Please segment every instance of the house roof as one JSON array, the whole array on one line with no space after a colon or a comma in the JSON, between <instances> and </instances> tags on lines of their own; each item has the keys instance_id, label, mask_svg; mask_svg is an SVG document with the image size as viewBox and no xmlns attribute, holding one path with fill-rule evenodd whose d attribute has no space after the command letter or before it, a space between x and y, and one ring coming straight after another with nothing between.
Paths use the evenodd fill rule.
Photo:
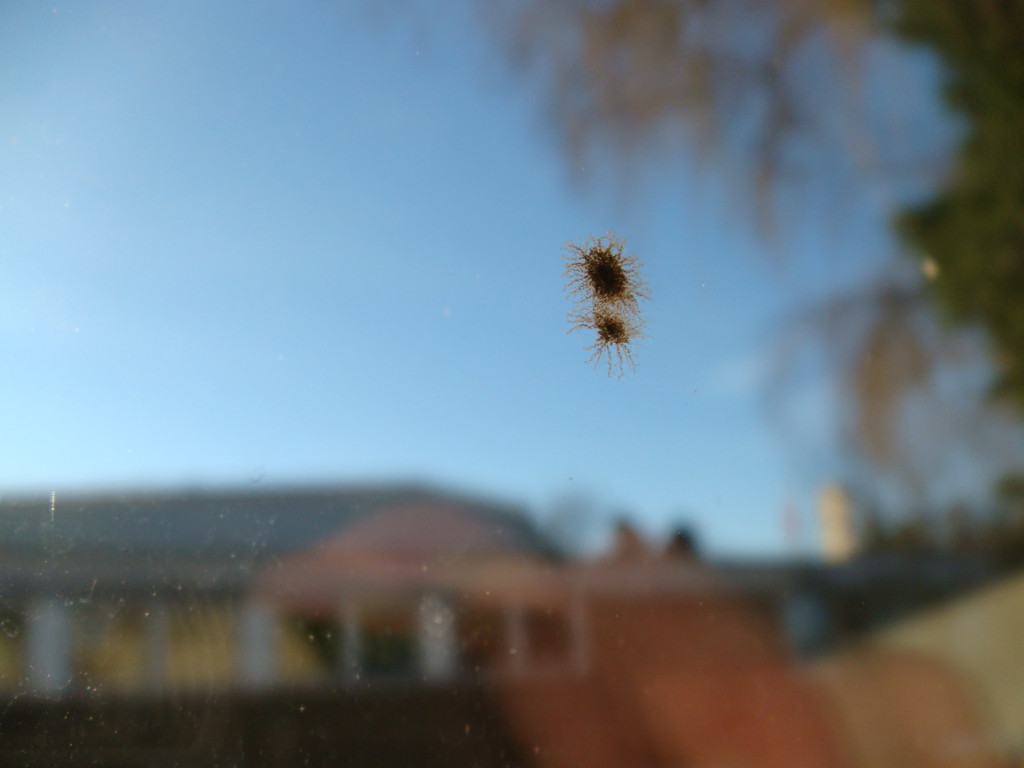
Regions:
<instances>
[{"instance_id":1,"label":"house roof","mask_svg":"<svg viewBox=\"0 0 1024 768\"><path fill-rule=\"evenodd\" d=\"M519 530L502 525L502 521L455 503L429 500L400 504L374 512L341 530L337 535L313 547L269 564L257 581L256 592L263 599L288 609L335 612L345 600L426 591L446 591L505 600L535 584L540 592L548 592L556 579L549 560Z\"/></svg>"},{"instance_id":2,"label":"house roof","mask_svg":"<svg viewBox=\"0 0 1024 768\"><path fill-rule=\"evenodd\" d=\"M236 591L247 587L262 565L337 536L338 532L381 509L417 503L456 504L491 522L506 540L526 549L545 552L548 547L519 508L418 485L409 484L254 490L206 490L185 492L68 494L9 497L0 498L0 582L5 600L26 593L49 593L63 596L117 594L187 589Z\"/></svg>"}]
</instances>

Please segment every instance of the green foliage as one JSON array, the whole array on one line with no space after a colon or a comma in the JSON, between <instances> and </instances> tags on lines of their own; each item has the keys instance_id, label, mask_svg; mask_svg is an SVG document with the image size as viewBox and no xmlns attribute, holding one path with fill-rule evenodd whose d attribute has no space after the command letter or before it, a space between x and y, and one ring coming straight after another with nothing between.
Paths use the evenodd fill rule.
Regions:
<instances>
[{"instance_id":1,"label":"green foliage","mask_svg":"<svg viewBox=\"0 0 1024 768\"><path fill-rule=\"evenodd\" d=\"M907 40L928 46L939 55L946 69L945 97L951 109L964 119L965 132L954 171L944 188L933 199L900 215L897 228L911 249L933 261L939 270L931 285L932 295L950 320L983 328L992 342L1000 375L996 389L1024 409L1024 43L1024 4L1016 0L903 0L896 31Z\"/></svg>"}]
</instances>

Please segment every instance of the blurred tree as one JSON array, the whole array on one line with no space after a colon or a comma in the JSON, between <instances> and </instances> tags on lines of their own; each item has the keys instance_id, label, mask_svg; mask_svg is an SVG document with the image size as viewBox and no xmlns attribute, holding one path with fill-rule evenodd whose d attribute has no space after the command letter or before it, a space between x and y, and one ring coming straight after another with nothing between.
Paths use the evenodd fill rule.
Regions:
<instances>
[{"instance_id":1,"label":"blurred tree","mask_svg":"<svg viewBox=\"0 0 1024 768\"><path fill-rule=\"evenodd\" d=\"M992 344L999 372L995 389L1024 408L1024 45L1024 4L1016 0L902 0L895 28L904 39L925 44L939 54L946 68L945 97L950 107L964 119L966 128L953 172L938 193L927 202L907 209L898 219L898 227L906 243L933 263L935 278L929 284L929 292L952 320L983 326Z\"/></svg>"},{"instance_id":2,"label":"blurred tree","mask_svg":"<svg viewBox=\"0 0 1024 768\"><path fill-rule=\"evenodd\" d=\"M849 293L810 313L806 321L827 348L841 388L845 440L856 472L881 474L884 486L898 477L904 488L922 489L967 462L1004 468L1018 443L1006 436L1009 413L1002 405L986 402L978 378L996 372L996 392L1024 408L1024 45L1024 4L1017 0L495 0L484 5L486 15L518 63L540 74L548 93L549 110L575 169L594 148L608 149L627 166L657 148L679 151L681 135L699 158L717 158L716 168L737 170L735 187L765 225L779 217L780 192L804 186L817 198L824 183L831 199L855 180L882 179L894 190L896 229L916 268ZM947 113L944 121L928 110L915 110L907 104L927 97L901 85L891 69L872 70L872 55L886 45L930 53L941 69ZM936 121L960 128L955 148L935 130ZM926 493L904 507L933 504ZM909 130L893 130L900 120L910 121Z\"/></svg>"},{"instance_id":3,"label":"blurred tree","mask_svg":"<svg viewBox=\"0 0 1024 768\"><path fill-rule=\"evenodd\" d=\"M865 162L869 151L858 117L856 72L874 21L867 0L601 0L500 0L483 4L484 12L517 63L540 73L546 90L549 115L560 133L574 171L592 150L609 147L623 162L623 167L658 148L678 152L680 134L697 150L698 159L727 148L743 171L736 191L751 189L763 223L770 222L771 193L781 183L809 177L826 156L835 161L852 160L841 167L832 162L827 172L840 175ZM820 155L807 154L810 139L835 139L837 128L850 152L834 152L835 146L823 146ZM849 86L850 98L836 99L834 87L840 81Z\"/></svg>"},{"instance_id":4,"label":"blurred tree","mask_svg":"<svg viewBox=\"0 0 1024 768\"><path fill-rule=\"evenodd\" d=\"M859 509L866 514L871 510L879 530L903 526L911 515L918 523L927 518L941 540L950 509L969 501L977 508L993 506L983 498L995 480L1019 467L1024 450L1024 431L1009 404L994 402L986 393L992 374L988 343L980 332L943 328L932 303L917 281L905 273L887 276L800 311L777 348L767 394L771 408L797 448L813 455L822 453L821 436L799 435L800 409L824 369L832 373L830 404L837 429L827 452L837 458L826 470L857 491Z\"/></svg>"}]
</instances>

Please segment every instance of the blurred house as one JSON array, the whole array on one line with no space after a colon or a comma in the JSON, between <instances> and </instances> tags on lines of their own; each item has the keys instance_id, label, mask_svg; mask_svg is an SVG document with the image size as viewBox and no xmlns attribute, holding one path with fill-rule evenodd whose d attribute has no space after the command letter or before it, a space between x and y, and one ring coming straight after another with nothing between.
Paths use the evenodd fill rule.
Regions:
<instances>
[{"instance_id":1,"label":"blurred house","mask_svg":"<svg viewBox=\"0 0 1024 768\"><path fill-rule=\"evenodd\" d=\"M612 690L645 662L689 682L672 688L729 710L737 692L758 687L738 671L758 669L759 658L798 678L793 658L820 658L815 679L850 728L849 742L889 755L915 733L916 720L878 740L889 718L883 684L906 685L915 711L927 691L954 678L890 656L864 660L841 652L852 644L922 649L973 675L1000 709L1001 736L1010 741L1024 733L1016 700L1016 581L979 591L995 574L985 562L945 557L856 556L840 563L703 559L693 532L681 527L666 543L652 543L623 521L607 554L575 561L561 557L519 508L418 486L354 487L0 499L0 695L7 699L0 736L0 763L20 754L25 765L52 764L48 743L95 751L95 765L122 765L125 738L103 747L104 733L130 733L126 741L141 744L159 732L161 745L142 748L140 764L218 765L229 752L240 765L301 764L306 757L364 744L367 755L400 754L403 765L435 755L447 764L533 764L506 751L522 734L545 733L557 744L574 696ZM213 710L222 723L215 749L193 734ZM42 724L46 739L32 741L21 722ZM501 709L524 716L506 733ZM409 722L429 722L431 727L410 733Z\"/></svg>"},{"instance_id":2,"label":"blurred house","mask_svg":"<svg viewBox=\"0 0 1024 768\"><path fill-rule=\"evenodd\" d=\"M990 719L1001 748L1019 757L1024 756L1024 609L1024 574L1016 573L976 590L883 626L869 636L870 647L918 653L945 664L970 682L969 694Z\"/></svg>"},{"instance_id":3,"label":"blurred house","mask_svg":"<svg viewBox=\"0 0 1024 768\"><path fill-rule=\"evenodd\" d=\"M383 508L352 523L328 539L269 564L254 581L250 599L267 616L287 616L318 649L318 668L303 671L316 677L332 675L351 681L363 678L415 677L424 681L449 680L462 674L498 674L540 670L547 664L569 664L573 648L582 648L582 637L569 637L571 628L562 624L562 589L558 562L547 547L530 533L523 518L518 529L461 505L426 499ZM555 633L544 633L544 622L558 623ZM246 650L269 660L270 645L264 651ZM281 661L293 664L299 657L294 653ZM263 633L261 643L272 643L269 633ZM268 679L276 674L268 667L263 675Z\"/></svg>"},{"instance_id":4,"label":"blurred house","mask_svg":"<svg viewBox=\"0 0 1024 768\"><path fill-rule=\"evenodd\" d=\"M497 592L554 562L552 551L519 509L419 487L386 486L343 488L3 499L0 503L0 686L11 692L52 696L67 693L288 685L362 674L453 674L472 657L498 654L499 641L488 636L520 633L514 609L501 629L491 625ZM492 593L480 592L480 610L467 612L455 604L476 585L492 584ZM457 630L451 618L458 607L462 619ZM463 648L457 661L453 645Z\"/></svg>"},{"instance_id":5,"label":"blurred house","mask_svg":"<svg viewBox=\"0 0 1024 768\"><path fill-rule=\"evenodd\" d=\"M395 679L448 680L467 675L533 674L585 669L588 649L587 603L601 598L657 595L696 600L722 590L742 597L784 630L798 654L812 655L988 578L984 564L937 559L859 558L836 565L789 562L716 562L711 570L699 565L692 532L677 534L664 549L649 544L627 526L620 526L612 553L593 562L563 562L521 509L414 486L366 487L3 499L0 503L0 685L9 692L51 696L79 692L282 687Z\"/></svg>"}]
</instances>

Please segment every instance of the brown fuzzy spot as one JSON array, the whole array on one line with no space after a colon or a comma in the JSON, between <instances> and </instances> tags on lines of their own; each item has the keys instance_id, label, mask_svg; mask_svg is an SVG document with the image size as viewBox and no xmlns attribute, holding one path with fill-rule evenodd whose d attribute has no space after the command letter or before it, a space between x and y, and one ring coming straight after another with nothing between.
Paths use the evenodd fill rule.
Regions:
<instances>
[{"instance_id":1,"label":"brown fuzzy spot","mask_svg":"<svg viewBox=\"0 0 1024 768\"><path fill-rule=\"evenodd\" d=\"M622 318L609 314L605 314L598 317L595 321L595 325L598 335L598 342L605 344L627 344L630 340L630 334L626 323Z\"/></svg>"},{"instance_id":2,"label":"brown fuzzy spot","mask_svg":"<svg viewBox=\"0 0 1024 768\"><path fill-rule=\"evenodd\" d=\"M603 360L606 364L610 376L617 370L620 378L627 367L636 368L629 343L640 334L639 325L632 316L620 314L612 309L601 308L588 315L575 315L576 323L573 328L587 328L596 331L595 343L585 348L592 353L589 360L597 366Z\"/></svg>"},{"instance_id":3,"label":"brown fuzzy spot","mask_svg":"<svg viewBox=\"0 0 1024 768\"><path fill-rule=\"evenodd\" d=\"M596 296L605 300L614 300L625 295L629 288L629 278L619 258L608 249L592 250L586 257L586 267L587 281Z\"/></svg>"},{"instance_id":4,"label":"brown fuzzy spot","mask_svg":"<svg viewBox=\"0 0 1024 768\"><path fill-rule=\"evenodd\" d=\"M571 243L567 244L566 275L569 279L568 290L580 304L614 305L621 311L637 312L639 299L646 298L646 286L639 275L639 262L635 256L623 253L624 243L612 235L600 238L592 239L582 246Z\"/></svg>"},{"instance_id":5,"label":"brown fuzzy spot","mask_svg":"<svg viewBox=\"0 0 1024 768\"><path fill-rule=\"evenodd\" d=\"M590 361L598 363L605 358L610 375L617 366L620 377L625 366L635 367L629 344L640 334L642 323L639 312L639 300L647 297L646 286L640 277L638 260L635 256L624 254L622 242L610 234L606 237L589 240L584 246L568 243L566 275L569 279L567 290L576 300L576 305L569 317L575 322L570 331L582 328L592 329L596 334L595 344L585 348L592 351Z\"/></svg>"}]
</instances>

